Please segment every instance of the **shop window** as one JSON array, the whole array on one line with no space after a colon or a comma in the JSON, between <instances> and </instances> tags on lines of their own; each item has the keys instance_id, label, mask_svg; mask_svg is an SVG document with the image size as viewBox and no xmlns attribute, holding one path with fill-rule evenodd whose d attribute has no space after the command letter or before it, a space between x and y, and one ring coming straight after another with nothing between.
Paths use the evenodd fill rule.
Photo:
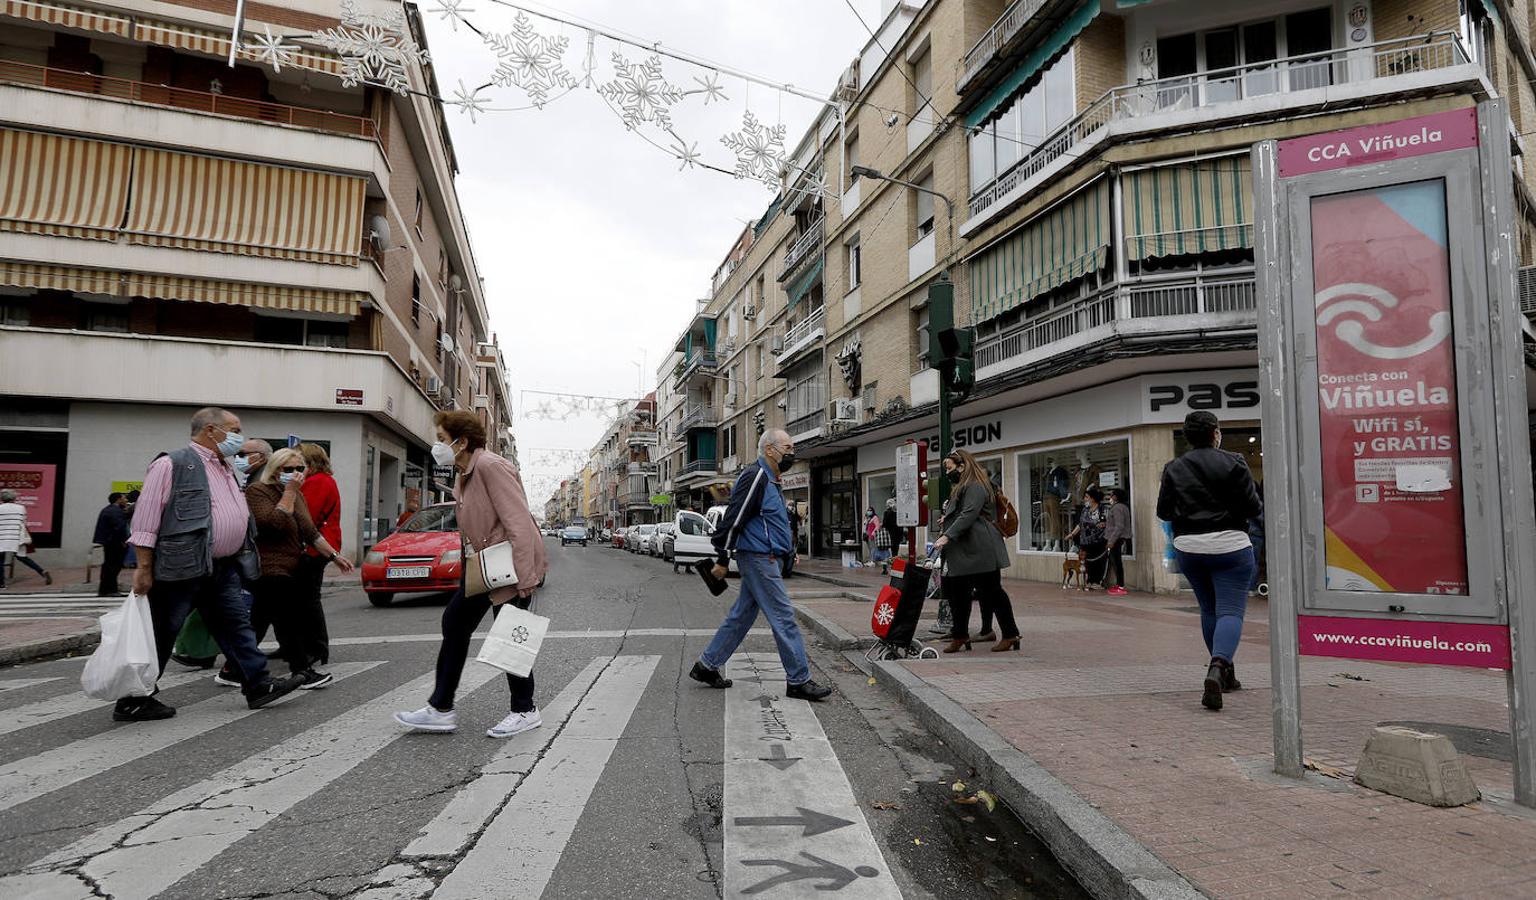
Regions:
<instances>
[{"instance_id":1,"label":"shop window","mask_svg":"<svg viewBox=\"0 0 1536 900\"><path fill-rule=\"evenodd\" d=\"M1083 494L1090 487L1122 489L1126 492L1134 514L1138 503L1155 503L1155 496L1136 496L1130 477L1130 443L1125 438L1020 453L1017 458L1018 490L1014 492L1020 523L1018 550L1025 551L1066 552L1065 535L1070 532L1083 505Z\"/></svg>"}]
</instances>

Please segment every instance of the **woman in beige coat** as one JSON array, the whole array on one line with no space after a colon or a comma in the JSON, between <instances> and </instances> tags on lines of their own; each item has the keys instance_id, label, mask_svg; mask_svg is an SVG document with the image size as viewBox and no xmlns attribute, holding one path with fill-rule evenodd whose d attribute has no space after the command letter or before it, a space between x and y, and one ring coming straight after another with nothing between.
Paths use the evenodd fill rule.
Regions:
<instances>
[{"instance_id":1,"label":"woman in beige coat","mask_svg":"<svg viewBox=\"0 0 1536 900\"><path fill-rule=\"evenodd\" d=\"M477 596L466 596L462 585L450 600L442 618L443 641L437 658L435 687L427 706L415 712L395 712L395 721L421 731L448 732L456 730L455 696L466 660L472 635L489 610L494 615L501 604L509 602L526 610L548 567L544 544L529 509L520 476L509 461L485 449L486 433L477 416L466 410L450 410L436 414L437 442L433 448L434 463L452 464L458 474L455 485L458 527L466 550L477 552L504 541L511 541L518 584ZM508 737L541 726L541 717L533 701L534 678L507 674L511 695L511 713L486 733L493 737Z\"/></svg>"}]
</instances>

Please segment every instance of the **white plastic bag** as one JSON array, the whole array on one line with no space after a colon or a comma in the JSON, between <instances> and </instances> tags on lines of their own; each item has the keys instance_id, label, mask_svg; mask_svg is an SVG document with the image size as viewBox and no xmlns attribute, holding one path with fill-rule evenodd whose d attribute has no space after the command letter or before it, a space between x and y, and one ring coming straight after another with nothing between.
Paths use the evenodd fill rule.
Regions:
<instances>
[{"instance_id":1,"label":"white plastic bag","mask_svg":"<svg viewBox=\"0 0 1536 900\"><path fill-rule=\"evenodd\" d=\"M120 608L100 617L101 642L87 662L81 676L81 686L87 696L102 700L112 700L133 696L147 696L153 693L157 682L159 667L153 626L147 598L131 592Z\"/></svg>"},{"instance_id":2,"label":"white plastic bag","mask_svg":"<svg viewBox=\"0 0 1536 900\"><path fill-rule=\"evenodd\" d=\"M476 657L477 661L525 678L530 673L548 627L549 619L509 604L496 614L495 620Z\"/></svg>"}]
</instances>

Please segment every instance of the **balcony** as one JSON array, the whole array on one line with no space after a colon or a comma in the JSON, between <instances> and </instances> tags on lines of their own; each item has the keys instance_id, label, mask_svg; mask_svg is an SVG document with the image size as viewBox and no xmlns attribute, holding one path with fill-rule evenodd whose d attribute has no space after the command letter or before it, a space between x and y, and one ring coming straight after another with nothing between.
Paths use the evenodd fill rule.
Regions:
<instances>
[{"instance_id":1,"label":"balcony","mask_svg":"<svg viewBox=\"0 0 1536 900\"><path fill-rule=\"evenodd\" d=\"M820 435L826 423L826 409L819 409L809 414L786 421L785 429L790 435L792 441L798 441Z\"/></svg>"},{"instance_id":2,"label":"balcony","mask_svg":"<svg viewBox=\"0 0 1536 900\"><path fill-rule=\"evenodd\" d=\"M793 242L786 253L783 264L777 280L783 282L798 272L803 264L818 254L823 242L825 228L824 216L810 224Z\"/></svg>"},{"instance_id":3,"label":"balcony","mask_svg":"<svg viewBox=\"0 0 1536 900\"><path fill-rule=\"evenodd\" d=\"M777 365L781 369L790 364L799 354L822 340L825 335L825 307L819 307L804 319L787 330L785 334L783 350L778 354Z\"/></svg>"},{"instance_id":4,"label":"balcony","mask_svg":"<svg viewBox=\"0 0 1536 900\"><path fill-rule=\"evenodd\" d=\"M716 477L719 473L718 459L711 457L702 457L685 463L678 471L674 482L681 486L685 486L690 483L701 479Z\"/></svg>"},{"instance_id":5,"label":"balcony","mask_svg":"<svg viewBox=\"0 0 1536 900\"><path fill-rule=\"evenodd\" d=\"M631 476L641 476L654 475L658 472L658 467L656 463L642 462L630 462L627 466L627 474Z\"/></svg>"},{"instance_id":6,"label":"balcony","mask_svg":"<svg viewBox=\"0 0 1536 900\"><path fill-rule=\"evenodd\" d=\"M978 380L1031 364L1111 338L1132 336L1143 337L1190 331L1236 330L1256 328L1256 285L1252 272L1218 276L1185 276L1136 282L1118 287L1110 286L1095 294L1062 304L1029 318L1005 332L979 341L975 354Z\"/></svg>"},{"instance_id":7,"label":"balcony","mask_svg":"<svg viewBox=\"0 0 1536 900\"><path fill-rule=\"evenodd\" d=\"M1015 0L969 51L965 54L956 86L957 93L964 93L976 77L1000 56L1001 52L1019 37L1024 27L1045 4L1048 0Z\"/></svg>"},{"instance_id":8,"label":"balcony","mask_svg":"<svg viewBox=\"0 0 1536 900\"><path fill-rule=\"evenodd\" d=\"M658 432L653 429L632 429L627 436L627 445L631 447L652 446L657 446L659 442Z\"/></svg>"},{"instance_id":9,"label":"balcony","mask_svg":"<svg viewBox=\"0 0 1536 900\"><path fill-rule=\"evenodd\" d=\"M626 509L639 508L650 508L651 506L649 493L645 491L630 491L620 496L620 503L621 507Z\"/></svg>"},{"instance_id":10,"label":"balcony","mask_svg":"<svg viewBox=\"0 0 1536 900\"><path fill-rule=\"evenodd\" d=\"M1454 87L1479 87L1491 93L1483 68L1471 61L1456 34L1442 33L1273 60L1260 63L1116 87L1111 89L970 197L969 220L959 228L964 237L985 224L984 214L995 206L1000 210L1092 153L1095 147L1138 134L1162 130L1187 130L1211 125L1221 120L1289 114L1304 108L1342 106L1375 97L1397 101L1404 95Z\"/></svg>"},{"instance_id":11,"label":"balcony","mask_svg":"<svg viewBox=\"0 0 1536 900\"><path fill-rule=\"evenodd\" d=\"M713 407L709 405L694 405L686 408L680 421L678 430L682 432L693 429L706 429L718 427L718 416Z\"/></svg>"},{"instance_id":12,"label":"balcony","mask_svg":"<svg viewBox=\"0 0 1536 900\"><path fill-rule=\"evenodd\" d=\"M718 359L713 351L695 351L677 368L674 383L674 389L679 390L693 377L702 373L711 373L718 367Z\"/></svg>"}]
</instances>

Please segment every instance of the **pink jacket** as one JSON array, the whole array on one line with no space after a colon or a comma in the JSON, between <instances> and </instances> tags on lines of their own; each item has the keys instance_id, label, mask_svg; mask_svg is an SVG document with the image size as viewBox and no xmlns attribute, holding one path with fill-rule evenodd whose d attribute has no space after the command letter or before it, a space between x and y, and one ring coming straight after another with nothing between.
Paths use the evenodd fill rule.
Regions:
<instances>
[{"instance_id":1,"label":"pink jacket","mask_svg":"<svg viewBox=\"0 0 1536 900\"><path fill-rule=\"evenodd\" d=\"M482 448L473 452L468 471L457 477L454 491L457 502L458 527L464 542L477 552L502 541L510 541L513 547L514 563L519 580L517 587L505 587L492 592L490 599L494 605L513 599L518 590L532 590L542 581L547 570L547 558L543 541L528 506L523 485L517 470L509 461Z\"/></svg>"}]
</instances>

